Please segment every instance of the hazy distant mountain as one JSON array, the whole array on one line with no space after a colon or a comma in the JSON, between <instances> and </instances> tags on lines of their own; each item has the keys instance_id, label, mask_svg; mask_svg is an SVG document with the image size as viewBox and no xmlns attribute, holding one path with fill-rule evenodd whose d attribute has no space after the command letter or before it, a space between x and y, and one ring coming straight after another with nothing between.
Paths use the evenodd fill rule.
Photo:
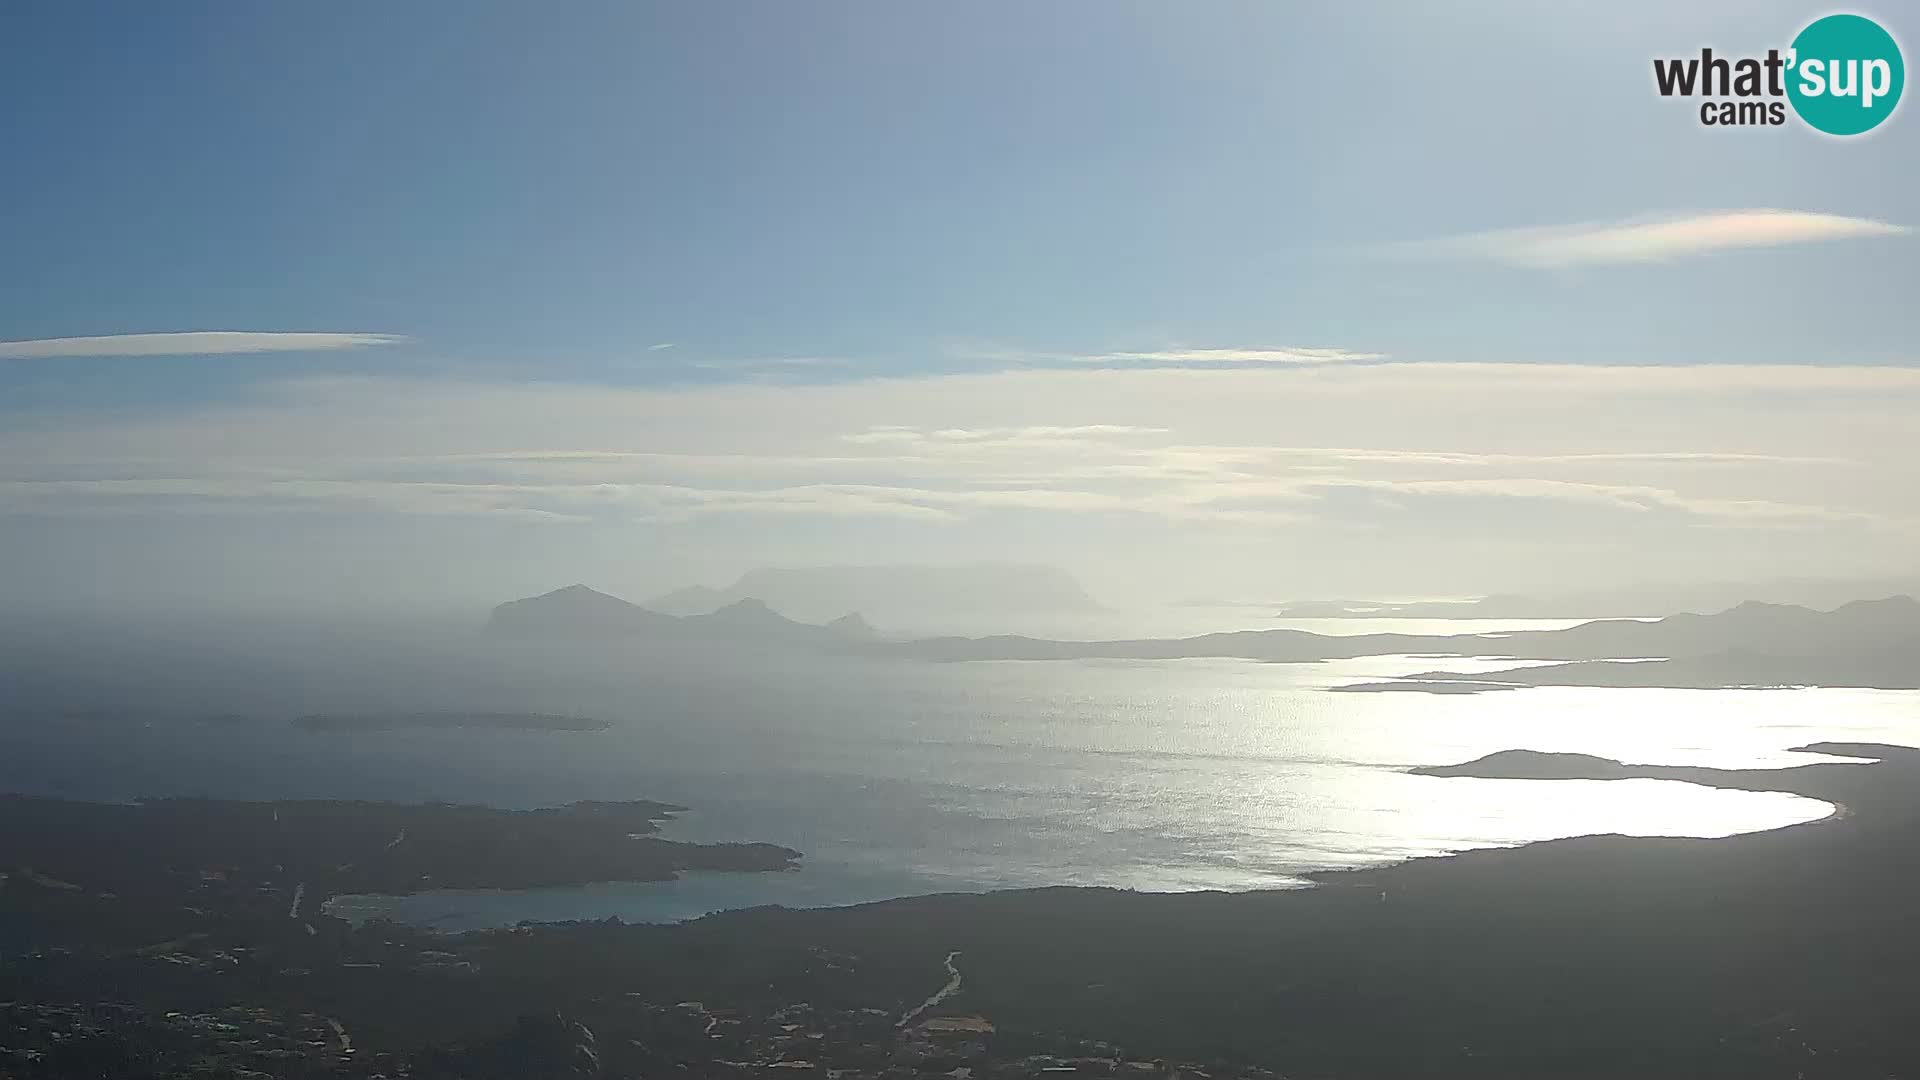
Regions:
<instances>
[{"instance_id":1,"label":"hazy distant mountain","mask_svg":"<svg viewBox=\"0 0 1920 1080\"><path fill-rule=\"evenodd\" d=\"M755 569L722 590L696 584L649 600L649 608L676 615L701 615L742 599L756 599L793 618L819 623L850 610L864 612L887 626L913 626L948 620L1091 612L1100 608L1071 575L1057 568L1037 565L982 564L954 566L834 566Z\"/></svg>"},{"instance_id":2,"label":"hazy distant mountain","mask_svg":"<svg viewBox=\"0 0 1920 1080\"><path fill-rule=\"evenodd\" d=\"M985 638L936 638L898 644L894 651L928 660L1028 659L1164 659L1216 657L1297 663L1400 653L1572 661L1612 661L1662 658L1663 663L1586 665L1576 663L1469 676L1430 673L1413 679L1571 685L1728 686L1811 685L1905 687L1920 684L1920 603L1905 595L1876 601L1855 601L1827 613L1796 606L1748 602L1712 615L1682 614L1659 620L1599 620L1563 629L1463 635L1383 634L1331 636L1290 629L1218 633L1189 638L1078 642L1005 635Z\"/></svg>"},{"instance_id":3,"label":"hazy distant mountain","mask_svg":"<svg viewBox=\"0 0 1920 1080\"><path fill-rule=\"evenodd\" d=\"M707 613L683 617L685 624L732 628L753 631L781 631L801 624L782 615L757 598L744 598Z\"/></svg>"},{"instance_id":4,"label":"hazy distant mountain","mask_svg":"<svg viewBox=\"0 0 1920 1080\"><path fill-rule=\"evenodd\" d=\"M538 596L503 603L494 608L486 628L490 633L520 636L592 636L597 637L657 633L679 622L671 616L650 610L576 583Z\"/></svg>"},{"instance_id":5,"label":"hazy distant mountain","mask_svg":"<svg viewBox=\"0 0 1920 1080\"><path fill-rule=\"evenodd\" d=\"M690 616L706 614L725 606L734 600L744 598L730 595L730 590L722 590L703 585L691 585L649 599L646 604L650 609L676 616Z\"/></svg>"},{"instance_id":6,"label":"hazy distant mountain","mask_svg":"<svg viewBox=\"0 0 1920 1080\"><path fill-rule=\"evenodd\" d=\"M1800 606L1747 601L1713 615L1679 614L1655 621L1609 620L1591 622L1561 630L1515 635L1533 642L1550 641L1558 651L1528 653L1536 657L1573 659L1640 657L1696 657L1735 650L1778 656L1843 653L1899 647L1920 649L1920 603L1906 595L1879 600L1850 602L1825 613Z\"/></svg>"},{"instance_id":7,"label":"hazy distant mountain","mask_svg":"<svg viewBox=\"0 0 1920 1080\"><path fill-rule=\"evenodd\" d=\"M878 634L874 627L859 613L855 612L834 619L825 624L825 628L851 640L860 641L872 641L878 639Z\"/></svg>"},{"instance_id":8,"label":"hazy distant mountain","mask_svg":"<svg viewBox=\"0 0 1920 1080\"><path fill-rule=\"evenodd\" d=\"M1920 689L1920 602L1901 596L1873 601L1857 601L1823 613L1796 606L1749 602L1713 616L1681 615L1651 623L1592 622L1560 632L1577 662L1478 673L1472 680L1530 686L1646 686L1700 688L1805 686L1842 686L1899 689ZM1467 677L1441 671L1411 676L1412 680L1457 681ZM1635 651L1658 660L1627 663L1619 661Z\"/></svg>"},{"instance_id":9,"label":"hazy distant mountain","mask_svg":"<svg viewBox=\"0 0 1920 1080\"><path fill-rule=\"evenodd\" d=\"M849 640L866 640L865 636L854 638L845 637L835 628L801 622L785 617L758 599L748 598L740 600L707 614L685 617L680 620L684 627L697 633L709 634L731 640L754 639L764 640L776 639L800 643L821 643L836 645Z\"/></svg>"},{"instance_id":10,"label":"hazy distant mountain","mask_svg":"<svg viewBox=\"0 0 1920 1080\"><path fill-rule=\"evenodd\" d=\"M825 626L795 621L780 614L758 599L744 599L700 615L682 617L661 613L578 584L533 597L504 603L495 607L485 628L490 634L527 638L604 640L631 637L729 644L779 642L831 646L868 642L877 635L859 613L844 615Z\"/></svg>"},{"instance_id":11,"label":"hazy distant mountain","mask_svg":"<svg viewBox=\"0 0 1920 1080\"><path fill-rule=\"evenodd\" d=\"M743 599L706 614L682 617L661 614L578 585L496 607L488 628L493 633L526 637L605 639L636 637L724 646L760 646L777 643L837 652L857 652L944 661L1011 660L1235 658L1274 662L1304 662L1399 654L1553 660L1561 663L1465 676L1438 671L1409 677L1415 683L1468 682L1487 685L1734 686L1820 685L1874 687L1920 687L1920 603L1907 596L1847 603L1831 611L1749 601L1709 615L1683 614L1656 620L1597 620L1562 629L1452 635L1416 634L1325 635L1291 629L1236 631L1173 639L1066 641L1013 635L931 638L890 643L879 640L863 617L847 614L823 626L787 618L759 599ZM1403 688L1382 683L1348 689Z\"/></svg>"}]
</instances>

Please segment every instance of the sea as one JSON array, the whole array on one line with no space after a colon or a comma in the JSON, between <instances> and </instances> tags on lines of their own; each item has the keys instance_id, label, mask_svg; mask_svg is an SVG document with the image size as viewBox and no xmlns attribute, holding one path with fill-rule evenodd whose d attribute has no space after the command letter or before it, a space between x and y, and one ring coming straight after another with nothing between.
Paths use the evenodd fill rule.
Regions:
<instances>
[{"instance_id":1,"label":"sea","mask_svg":"<svg viewBox=\"0 0 1920 1080\"><path fill-rule=\"evenodd\" d=\"M660 835L687 841L766 841L802 851L799 869L782 873L692 873L677 881L509 891L469 890L333 898L327 910L352 920L380 916L447 931L570 919L666 922L755 905L835 906L924 894L1066 885L1166 891L1300 888L1306 874L1593 833L1714 837L1786 826L1827 816L1829 805L1792 794L1717 790L1673 781L1531 781L1419 777L1409 767L1456 763L1509 747L1589 753L1631 762L1767 768L1821 760L1789 749L1818 739L1920 743L1920 692L1842 689L1719 690L1540 688L1471 695L1328 692L1330 687L1430 670L1483 671L1514 664L1491 658L1380 656L1305 665L1222 660L945 663L778 654L699 662L608 649L591 652L474 641L462 633L406 639L341 631L319 636L267 631L188 644L160 633L89 653L92 675L22 677L26 692L0 705L0 790L109 800L159 795L440 800L529 808L587 799L654 799L688 806ZM298 730L289 720L310 711L519 710L595 717L611 725L599 732L420 729L345 733ZM1577 620L1273 620L1248 614L1184 612L1161 632L1291 625L1324 633L1483 632L1568 625Z\"/></svg>"}]
</instances>

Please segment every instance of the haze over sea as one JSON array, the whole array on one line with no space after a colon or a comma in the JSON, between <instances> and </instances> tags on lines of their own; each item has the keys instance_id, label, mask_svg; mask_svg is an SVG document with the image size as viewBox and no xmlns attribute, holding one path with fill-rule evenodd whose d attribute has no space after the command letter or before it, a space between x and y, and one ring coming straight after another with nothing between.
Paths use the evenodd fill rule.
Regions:
<instances>
[{"instance_id":1,"label":"haze over sea","mask_svg":"<svg viewBox=\"0 0 1920 1080\"><path fill-rule=\"evenodd\" d=\"M665 829L668 839L773 841L806 853L794 874L697 874L677 882L509 892L440 892L335 901L339 915L381 914L448 929L572 918L661 921L754 904L832 905L935 892L1064 885L1176 890L1286 887L1306 872L1588 833L1714 836L1783 826L1827 815L1828 805L1794 795L1714 790L1665 781L1545 782L1420 778L1401 771L1515 747L1582 752L1637 762L1765 767L1815 760L1785 749L1819 739L1920 742L1920 692L1839 689L1713 690L1547 688L1464 696L1326 693L1325 687L1438 667L1470 671L1479 661L1387 656L1304 665L1214 661L947 664L752 654L705 666L605 651L539 648L472 638L263 631L182 667L160 636L126 640L97 654L104 673L92 681L39 674L11 708L22 721L0 726L0 789L94 799L197 793L216 797L432 799L532 807L588 799L660 798L693 808ZM612 723L604 732L405 730L345 734L301 732L287 722L304 712L367 710L513 709L594 717ZM1239 625L1297 625L1324 633L1417 629L1380 620L1276 622L1241 612ZM1450 633L1566 623L1420 620L1419 630ZM1215 629L1228 625L1218 611L1179 615Z\"/></svg>"}]
</instances>

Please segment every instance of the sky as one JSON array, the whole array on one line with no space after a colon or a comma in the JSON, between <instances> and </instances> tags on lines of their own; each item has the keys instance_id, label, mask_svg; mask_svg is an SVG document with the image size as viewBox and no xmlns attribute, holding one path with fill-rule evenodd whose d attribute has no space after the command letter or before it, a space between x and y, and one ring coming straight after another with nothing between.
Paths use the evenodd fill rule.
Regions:
<instances>
[{"instance_id":1,"label":"sky","mask_svg":"<svg viewBox=\"0 0 1920 1080\"><path fill-rule=\"evenodd\" d=\"M460 609L582 580L632 597L767 565L1003 560L1059 563L1115 604L1216 597L1452 596L1636 582L1910 573L1920 533L1920 318L1911 299L1920 280L1920 128L1908 105L1871 135L1837 140L1798 126L1714 130L1652 88L1653 57L1761 54L1828 9L1795 3L1054 4L718 3L6 4L0 15L0 434L0 590L16 608ZM1920 11L1875 12L1900 37Z\"/></svg>"}]
</instances>

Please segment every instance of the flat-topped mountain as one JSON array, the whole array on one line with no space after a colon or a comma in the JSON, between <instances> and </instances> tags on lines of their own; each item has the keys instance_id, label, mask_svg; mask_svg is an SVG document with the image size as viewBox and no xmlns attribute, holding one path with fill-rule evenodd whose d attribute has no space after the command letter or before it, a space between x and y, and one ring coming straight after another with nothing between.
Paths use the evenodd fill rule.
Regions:
<instances>
[{"instance_id":1,"label":"flat-topped mountain","mask_svg":"<svg viewBox=\"0 0 1920 1080\"><path fill-rule=\"evenodd\" d=\"M722 589L695 584L651 599L648 608L680 616L704 614L743 599L756 599L795 619L821 623L849 611L866 612L889 626L912 626L953 620L1092 612L1100 608L1069 573L1051 566L1008 564L961 565L829 566L754 569Z\"/></svg>"}]
</instances>

